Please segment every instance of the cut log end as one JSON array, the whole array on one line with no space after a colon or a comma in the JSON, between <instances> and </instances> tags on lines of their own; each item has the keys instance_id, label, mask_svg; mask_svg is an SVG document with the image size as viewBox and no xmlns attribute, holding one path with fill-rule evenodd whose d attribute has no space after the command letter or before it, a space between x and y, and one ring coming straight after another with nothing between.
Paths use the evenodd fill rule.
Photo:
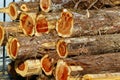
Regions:
<instances>
[{"instance_id":1,"label":"cut log end","mask_svg":"<svg viewBox=\"0 0 120 80\"><path fill-rule=\"evenodd\" d=\"M34 27L35 25L33 20L32 17L25 13L22 13L20 17L20 25L25 35L29 35L30 36L34 35Z\"/></svg>"},{"instance_id":2,"label":"cut log end","mask_svg":"<svg viewBox=\"0 0 120 80\"><path fill-rule=\"evenodd\" d=\"M36 31L36 34L34 35L38 36L42 34L43 33L48 33L49 32L48 27L48 22L45 17L46 16L40 15L37 17L36 24L36 29L35 27Z\"/></svg>"},{"instance_id":3,"label":"cut log end","mask_svg":"<svg viewBox=\"0 0 120 80\"><path fill-rule=\"evenodd\" d=\"M67 44L63 41L65 40L59 40L57 43L57 49L56 47L57 51L57 52L59 56L59 57L63 58L67 57L68 53L66 46L67 48Z\"/></svg>"},{"instance_id":4,"label":"cut log end","mask_svg":"<svg viewBox=\"0 0 120 80\"><path fill-rule=\"evenodd\" d=\"M73 16L70 12L65 9L64 9L62 13L61 12L61 17L59 19L56 24L56 29L58 33L59 36L66 37L70 37L71 33L72 35L73 21Z\"/></svg>"},{"instance_id":5,"label":"cut log end","mask_svg":"<svg viewBox=\"0 0 120 80\"><path fill-rule=\"evenodd\" d=\"M18 69L22 71L24 71L25 67L25 65L26 64L23 63L19 64Z\"/></svg>"},{"instance_id":6,"label":"cut log end","mask_svg":"<svg viewBox=\"0 0 120 80\"><path fill-rule=\"evenodd\" d=\"M18 14L16 3L13 2L9 4L9 14L12 20L13 20L17 19L19 12Z\"/></svg>"},{"instance_id":7,"label":"cut log end","mask_svg":"<svg viewBox=\"0 0 120 80\"><path fill-rule=\"evenodd\" d=\"M69 80L69 76L71 71L68 65L62 60L58 60L57 67L56 66L55 76L56 80Z\"/></svg>"},{"instance_id":8,"label":"cut log end","mask_svg":"<svg viewBox=\"0 0 120 80\"><path fill-rule=\"evenodd\" d=\"M51 75L53 70L52 65L52 59L50 59L48 55L45 55L41 60L41 64L42 68L41 66L42 69L46 75Z\"/></svg>"},{"instance_id":9,"label":"cut log end","mask_svg":"<svg viewBox=\"0 0 120 80\"><path fill-rule=\"evenodd\" d=\"M40 0L40 7L43 12L49 12L50 10L51 4L51 0Z\"/></svg>"},{"instance_id":10,"label":"cut log end","mask_svg":"<svg viewBox=\"0 0 120 80\"><path fill-rule=\"evenodd\" d=\"M0 47L2 45L4 38L4 29L1 25L0 27Z\"/></svg>"},{"instance_id":11,"label":"cut log end","mask_svg":"<svg viewBox=\"0 0 120 80\"><path fill-rule=\"evenodd\" d=\"M9 57L14 60L15 58L16 60L18 49L19 51L19 44L17 39L15 38L9 38L7 45L7 52Z\"/></svg>"}]
</instances>

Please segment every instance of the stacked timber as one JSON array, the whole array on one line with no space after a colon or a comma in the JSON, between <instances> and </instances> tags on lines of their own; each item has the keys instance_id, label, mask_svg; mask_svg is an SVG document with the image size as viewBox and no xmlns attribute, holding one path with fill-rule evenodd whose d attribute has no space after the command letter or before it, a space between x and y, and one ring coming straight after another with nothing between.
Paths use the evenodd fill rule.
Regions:
<instances>
[{"instance_id":1,"label":"stacked timber","mask_svg":"<svg viewBox=\"0 0 120 80\"><path fill-rule=\"evenodd\" d=\"M6 7L0 9L0 12L9 14L13 22L0 22L0 46L6 46L7 54L11 60L11 62L8 66L8 72L11 79L18 80L75 80L120 80L120 0L35 0L26 2L24 1L16 2L12 2Z\"/></svg>"}]
</instances>

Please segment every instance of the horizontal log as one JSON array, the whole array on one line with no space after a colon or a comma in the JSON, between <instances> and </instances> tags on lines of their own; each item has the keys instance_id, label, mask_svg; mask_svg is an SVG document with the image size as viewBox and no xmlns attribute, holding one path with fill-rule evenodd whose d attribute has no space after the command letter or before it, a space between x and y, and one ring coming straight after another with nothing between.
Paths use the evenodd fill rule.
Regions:
<instances>
[{"instance_id":1,"label":"horizontal log","mask_svg":"<svg viewBox=\"0 0 120 80\"><path fill-rule=\"evenodd\" d=\"M83 76L82 80L119 80L120 78L120 73L119 72L117 73L113 73L99 74L87 74Z\"/></svg>"},{"instance_id":2,"label":"horizontal log","mask_svg":"<svg viewBox=\"0 0 120 80\"><path fill-rule=\"evenodd\" d=\"M20 75L23 77L35 75L37 75L41 74L42 71L41 68L40 60L36 59L34 60L27 60L23 62L16 62L15 65L15 71Z\"/></svg>"},{"instance_id":3,"label":"horizontal log","mask_svg":"<svg viewBox=\"0 0 120 80\"><path fill-rule=\"evenodd\" d=\"M7 46L7 52L10 58L14 60L15 59L20 59L22 58L23 60L29 58L34 57L32 58L41 57L45 55L43 54L50 52L46 50L43 49L41 44L49 42L53 42L58 40L58 37L54 35L56 34L50 34L48 35L44 35L39 37L35 36L32 37L28 36L18 36L15 38L10 38L8 42L6 48Z\"/></svg>"},{"instance_id":4,"label":"horizontal log","mask_svg":"<svg viewBox=\"0 0 120 80\"><path fill-rule=\"evenodd\" d=\"M89 10L87 14L88 15L84 14L84 11L82 11L78 13L66 10L65 8L61 13L61 15L59 19L56 24L56 29L57 31L59 36L66 37L76 37L84 35L94 35L103 34L118 33L120 32L120 28L119 21L120 21L118 17L120 16L119 13L120 9L109 9L99 10L93 11L95 10Z\"/></svg>"},{"instance_id":5,"label":"horizontal log","mask_svg":"<svg viewBox=\"0 0 120 80\"><path fill-rule=\"evenodd\" d=\"M60 57L64 58L68 56L84 55L102 54L106 53L115 52L119 52L120 50L119 46L120 40L119 38L120 36L119 34L109 34L111 35L91 36L83 36L79 38L71 38L61 39L57 41L56 46L57 52Z\"/></svg>"}]
</instances>

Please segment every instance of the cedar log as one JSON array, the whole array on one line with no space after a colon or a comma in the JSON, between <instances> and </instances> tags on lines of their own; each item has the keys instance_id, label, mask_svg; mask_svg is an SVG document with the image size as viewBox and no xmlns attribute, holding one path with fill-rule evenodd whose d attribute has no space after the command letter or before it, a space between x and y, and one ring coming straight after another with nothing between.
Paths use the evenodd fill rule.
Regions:
<instances>
[{"instance_id":1,"label":"cedar log","mask_svg":"<svg viewBox=\"0 0 120 80\"><path fill-rule=\"evenodd\" d=\"M49 12L51 7L51 0L40 0L40 7L43 12Z\"/></svg>"},{"instance_id":2,"label":"cedar log","mask_svg":"<svg viewBox=\"0 0 120 80\"><path fill-rule=\"evenodd\" d=\"M119 20L120 14L119 16L120 9L113 9L115 10L111 9L98 10L94 11L95 10L89 10L87 14L87 15L83 13L86 11L82 11L78 13L74 12L71 11L71 12L65 9L64 9L58 21L57 20L56 29L57 31L59 36L66 37L76 37L84 35L90 35L105 34L116 33L120 32L120 18Z\"/></svg>"},{"instance_id":3,"label":"cedar log","mask_svg":"<svg viewBox=\"0 0 120 80\"><path fill-rule=\"evenodd\" d=\"M6 47L7 47L7 52L10 58L14 60L15 59L21 59L22 57L22 60L33 57L36 58L36 57L40 57L44 56L45 53L50 52L45 49L41 47L43 46L40 44L51 42L56 42L58 39L57 35L53 33L53 34L44 35L39 37L35 36L32 37L28 36L18 36L15 38L11 37L13 38L9 38L9 40Z\"/></svg>"},{"instance_id":4,"label":"cedar log","mask_svg":"<svg viewBox=\"0 0 120 80\"><path fill-rule=\"evenodd\" d=\"M120 50L119 45L120 41L119 36L120 38L120 34L110 34L108 35L91 36L83 36L79 38L70 38L62 39L58 40L56 48L57 50L58 55L62 58L64 58L68 56L83 55L100 54L114 52L119 52Z\"/></svg>"},{"instance_id":5,"label":"cedar log","mask_svg":"<svg viewBox=\"0 0 120 80\"><path fill-rule=\"evenodd\" d=\"M16 61L15 66L15 71L23 77L35 75L37 75L41 74L42 70L41 69L41 65L40 60L36 59L32 60L27 60L23 62Z\"/></svg>"}]
</instances>

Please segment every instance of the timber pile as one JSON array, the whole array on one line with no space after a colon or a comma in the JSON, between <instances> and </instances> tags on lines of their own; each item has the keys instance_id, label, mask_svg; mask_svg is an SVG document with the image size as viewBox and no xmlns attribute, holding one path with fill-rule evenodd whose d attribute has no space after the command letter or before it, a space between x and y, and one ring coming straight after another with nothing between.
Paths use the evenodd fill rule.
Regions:
<instances>
[{"instance_id":1,"label":"timber pile","mask_svg":"<svg viewBox=\"0 0 120 80\"><path fill-rule=\"evenodd\" d=\"M36 0L32 1L32 0L27 2L23 1L17 2L12 2L5 8L0 8L0 12L9 14L9 15L14 22L0 22L0 46L6 46L7 53L12 62L8 66L8 72L11 77L15 80L72 80L120 80L120 0Z\"/></svg>"}]
</instances>

